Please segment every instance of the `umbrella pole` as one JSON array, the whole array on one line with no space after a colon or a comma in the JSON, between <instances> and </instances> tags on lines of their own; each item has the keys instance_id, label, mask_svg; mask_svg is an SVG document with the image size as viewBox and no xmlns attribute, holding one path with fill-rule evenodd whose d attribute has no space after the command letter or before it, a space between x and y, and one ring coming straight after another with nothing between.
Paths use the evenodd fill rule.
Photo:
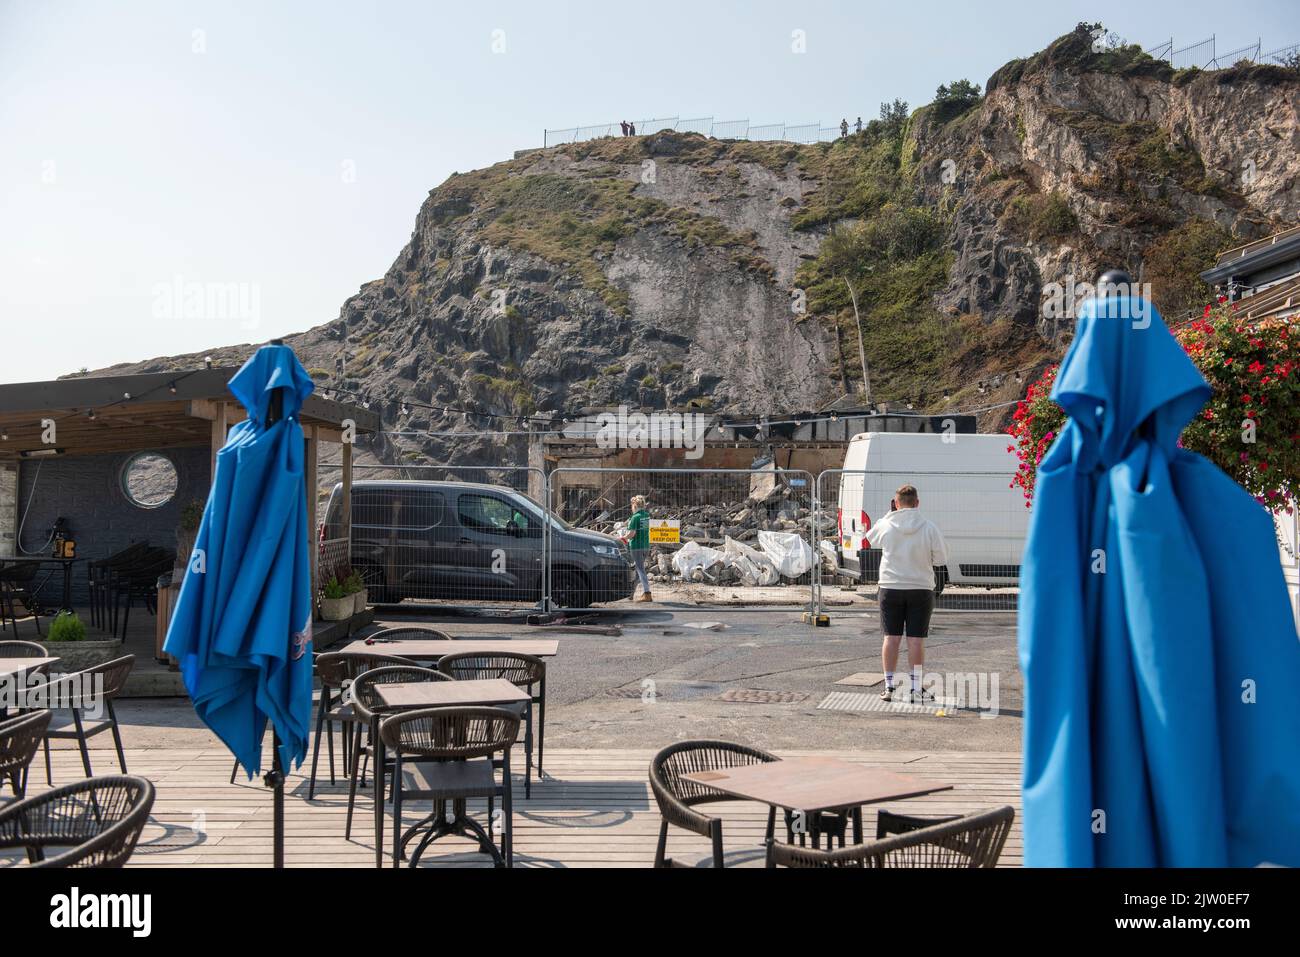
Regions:
<instances>
[{"instance_id":1,"label":"umbrella pole","mask_svg":"<svg viewBox=\"0 0 1300 957\"><path fill-rule=\"evenodd\" d=\"M278 869L284 868L284 774L280 754L280 740L277 732L273 732L273 755L272 770L264 776L265 785L273 789L273 868Z\"/></svg>"},{"instance_id":2,"label":"umbrella pole","mask_svg":"<svg viewBox=\"0 0 1300 957\"><path fill-rule=\"evenodd\" d=\"M273 868L284 869L284 770L282 765L278 732L273 730L273 749L272 770L264 776L264 785L273 789ZM268 427L282 418L283 400L283 388L275 388L271 393L266 425ZM273 339L271 345L283 345L283 339Z\"/></svg>"}]
</instances>

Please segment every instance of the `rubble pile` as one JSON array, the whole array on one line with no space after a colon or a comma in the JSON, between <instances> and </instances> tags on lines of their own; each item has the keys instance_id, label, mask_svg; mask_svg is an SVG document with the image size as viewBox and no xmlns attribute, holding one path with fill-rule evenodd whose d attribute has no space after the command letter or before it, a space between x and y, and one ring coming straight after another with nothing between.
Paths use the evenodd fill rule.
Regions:
<instances>
[{"instance_id":1,"label":"rubble pile","mask_svg":"<svg viewBox=\"0 0 1300 957\"><path fill-rule=\"evenodd\" d=\"M806 493L779 482L744 501L675 506L650 502L648 510L652 519L676 519L680 524L680 544L652 544L647 569L652 581L686 580L714 584L768 585L806 583L815 556L808 544L809 524L813 517ZM616 522L607 512L596 517L589 527L620 536L625 534L626 515ZM817 537L836 536L836 516L823 514L818 522Z\"/></svg>"}]
</instances>

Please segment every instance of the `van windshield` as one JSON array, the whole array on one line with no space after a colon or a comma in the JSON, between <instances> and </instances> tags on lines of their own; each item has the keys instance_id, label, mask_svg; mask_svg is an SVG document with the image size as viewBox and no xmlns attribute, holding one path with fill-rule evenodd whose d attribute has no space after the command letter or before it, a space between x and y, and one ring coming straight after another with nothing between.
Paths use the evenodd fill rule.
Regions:
<instances>
[{"instance_id":1,"label":"van windshield","mask_svg":"<svg viewBox=\"0 0 1300 957\"><path fill-rule=\"evenodd\" d=\"M539 523L549 520L552 524L566 531L572 527L556 515L550 513L542 506L525 493L515 490L512 495L529 511L538 519Z\"/></svg>"}]
</instances>

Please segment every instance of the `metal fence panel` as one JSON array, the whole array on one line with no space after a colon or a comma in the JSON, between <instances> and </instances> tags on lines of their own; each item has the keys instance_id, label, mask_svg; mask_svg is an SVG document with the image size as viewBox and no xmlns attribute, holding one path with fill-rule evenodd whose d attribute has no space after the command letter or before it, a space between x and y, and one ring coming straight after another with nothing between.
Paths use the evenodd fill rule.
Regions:
<instances>
[{"instance_id":1,"label":"metal fence panel","mask_svg":"<svg viewBox=\"0 0 1300 957\"><path fill-rule=\"evenodd\" d=\"M868 545L863 537L871 525L892 509L894 491L906 483L917 486L922 512L937 525L947 544L949 562L935 573L944 583L938 607L983 611L1014 610L1018 596L1020 565L1029 513L1021 493L1009 487L1011 475L1004 472L954 472L934 474L833 469L821 472L816 481L816 512L812 524L818 531L816 545L819 561L814 584L819 612L834 614L876 612L880 552Z\"/></svg>"},{"instance_id":2,"label":"metal fence panel","mask_svg":"<svg viewBox=\"0 0 1300 957\"><path fill-rule=\"evenodd\" d=\"M811 124L791 125L785 126L784 138L789 141L804 144L818 143L821 129L819 121Z\"/></svg>"},{"instance_id":3,"label":"metal fence panel","mask_svg":"<svg viewBox=\"0 0 1300 957\"><path fill-rule=\"evenodd\" d=\"M648 135L665 130L672 130L679 121L679 117L669 117L667 118L646 119L634 121L637 135Z\"/></svg>"},{"instance_id":4,"label":"metal fence panel","mask_svg":"<svg viewBox=\"0 0 1300 957\"><path fill-rule=\"evenodd\" d=\"M562 144L575 142L575 137L578 131L576 127L562 130L544 130L544 147L549 147Z\"/></svg>"},{"instance_id":5,"label":"metal fence panel","mask_svg":"<svg viewBox=\"0 0 1300 957\"><path fill-rule=\"evenodd\" d=\"M778 123L760 126L750 126L748 132L748 138L755 141L772 140L783 140L785 137L785 123Z\"/></svg>"},{"instance_id":6,"label":"metal fence panel","mask_svg":"<svg viewBox=\"0 0 1300 957\"><path fill-rule=\"evenodd\" d=\"M1300 44L1294 44L1276 49L1264 54L1260 58L1260 62L1283 64L1294 58L1300 54Z\"/></svg>"},{"instance_id":7,"label":"metal fence panel","mask_svg":"<svg viewBox=\"0 0 1300 957\"><path fill-rule=\"evenodd\" d=\"M711 136L718 139L749 139L749 120L723 121L712 123Z\"/></svg>"},{"instance_id":8,"label":"metal fence panel","mask_svg":"<svg viewBox=\"0 0 1300 957\"><path fill-rule=\"evenodd\" d=\"M1169 58L1171 65L1177 69L1192 67L1208 68L1215 59L1215 37L1204 40L1172 51Z\"/></svg>"},{"instance_id":9,"label":"metal fence panel","mask_svg":"<svg viewBox=\"0 0 1300 957\"><path fill-rule=\"evenodd\" d=\"M657 469L565 467L553 470L548 477L549 504L564 524L553 533L551 587L555 608L574 608L613 599L612 571L588 572L580 563L594 561L582 551L615 541L625 532L633 496L644 495L653 524L646 567L655 599L690 603L715 610L771 605L811 608L812 578L810 538L814 481L810 473L796 470L758 469ZM630 567L625 581L618 584L630 598L635 577Z\"/></svg>"},{"instance_id":10,"label":"metal fence panel","mask_svg":"<svg viewBox=\"0 0 1300 957\"><path fill-rule=\"evenodd\" d=\"M701 118L679 120L676 125L676 129L681 132L692 132L701 134L707 136L711 134L713 124L712 117L703 117Z\"/></svg>"},{"instance_id":11,"label":"metal fence panel","mask_svg":"<svg viewBox=\"0 0 1300 957\"><path fill-rule=\"evenodd\" d=\"M1257 62L1262 44L1258 42L1221 54L1216 53L1212 66L1217 69L1229 68L1244 59L1251 62Z\"/></svg>"},{"instance_id":12,"label":"metal fence panel","mask_svg":"<svg viewBox=\"0 0 1300 957\"><path fill-rule=\"evenodd\" d=\"M546 551L550 543L545 512L545 477L539 468L455 466L353 466L352 533L347 553L351 566L362 575L373 603L411 601L460 606L541 606L545 588ZM337 485L325 514L324 542L342 537L341 496ZM331 570L325 569L321 578L328 579Z\"/></svg>"},{"instance_id":13,"label":"metal fence panel","mask_svg":"<svg viewBox=\"0 0 1300 957\"><path fill-rule=\"evenodd\" d=\"M1167 60L1173 49L1173 40L1169 39L1143 48L1146 53L1153 58L1159 60Z\"/></svg>"},{"instance_id":14,"label":"metal fence panel","mask_svg":"<svg viewBox=\"0 0 1300 957\"><path fill-rule=\"evenodd\" d=\"M602 137L609 137L615 135L616 128L621 134L621 129L612 123L607 123L577 128L573 133L572 142L579 142Z\"/></svg>"}]
</instances>

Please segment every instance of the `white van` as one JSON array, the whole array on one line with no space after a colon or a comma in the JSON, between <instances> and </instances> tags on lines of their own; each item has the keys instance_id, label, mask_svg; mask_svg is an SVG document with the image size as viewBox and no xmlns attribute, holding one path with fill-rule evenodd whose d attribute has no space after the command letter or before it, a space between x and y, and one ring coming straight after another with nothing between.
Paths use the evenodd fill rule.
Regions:
<instances>
[{"instance_id":1,"label":"white van","mask_svg":"<svg viewBox=\"0 0 1300 957\"><path fill-rule=\"evenodd\" d=\"M938 526L948 545L948 565L937 573L937 588L945 582L995 587L1016 586L1029 516L1021 489L1010 487L1019 462L1010 448L1016 441L1006 434L955 434L871 432L853 436L847 451L838 498L839 565L844 573L864 582L876 581L880 551L868 547L864 537L873 522L889 511L895 490L906 483L917 487L922 512Z\"/></svg>"}]
</instances>

